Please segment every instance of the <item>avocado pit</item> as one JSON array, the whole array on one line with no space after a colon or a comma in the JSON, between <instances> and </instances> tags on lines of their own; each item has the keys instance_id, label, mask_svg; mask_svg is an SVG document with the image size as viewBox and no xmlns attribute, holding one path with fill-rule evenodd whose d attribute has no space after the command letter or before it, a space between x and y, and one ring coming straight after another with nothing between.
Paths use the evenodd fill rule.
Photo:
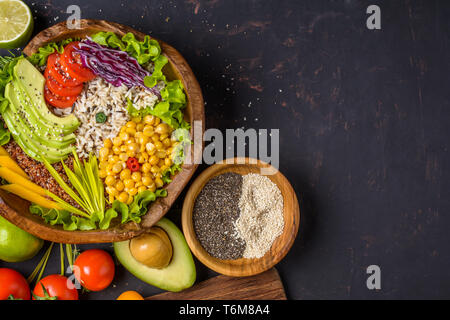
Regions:
<instances>
[{"instance_id":1,"label":"avocado pit","mask_svg":"<svg viewBox=\"0 0 450 320\"><path fill-rule=\"evenodd\" d=\"M168 266L172 258L173 252L172 244L166 232L162 229L158 227L152 227L149 231L139 236L132 239L131 240L129 245L132 256L139 262L151 268L162 269Z\"/></svg>"}]
</instances>

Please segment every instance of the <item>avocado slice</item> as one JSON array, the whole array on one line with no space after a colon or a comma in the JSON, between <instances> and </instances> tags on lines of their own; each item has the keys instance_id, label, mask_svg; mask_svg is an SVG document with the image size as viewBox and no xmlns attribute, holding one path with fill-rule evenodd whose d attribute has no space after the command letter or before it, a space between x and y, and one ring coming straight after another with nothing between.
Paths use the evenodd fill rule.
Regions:
<instances>
[{"instance_id":1,"label":"avocado slice","mask_svg":"<svg viewBox=\"0 0 450 320\"><path fill-rule=\"evenodd\" d=\"M21 87L27 95L27 97L33 105L43 121L53 127L58 127L68 133L75 131L80 124L78 119L72 114L65 117L59 117L50 112L46 104L43 93L44 93L45 78L27 59L23 58L24 59L19 59L13 71L14 77L19 83Z\"/></svg>"},{"instance_id":2,"label":"avocado slice","mask_svg":"<svg viewBox=\"0 0 450 320\"><path fill-rule=\"evenodd\" d=\"M71 144L76 141L73 133L69 140L62 141L59 139L52 139L44 134L38 135L39 130L47 130L40 126L38 122L34 124L38 128L30 127L26 120L29 113L20 113L18 108L20 104L18 100L18 96L13 88L14 84L10 82L5 88L5 96L10 102L10 106L4 113L4 117L8 119L7 123L8 127L13 134L17 136L22 136L22 140L26 148L22 150L26 152L30 149L36 149L35 153L41 154L46 157L52 158L54 157L60 159L65 157L72 152Z\"/></svg>"},{"instance_id":3,"label":"avocado slice","mask_svg":"<svg viewBox=\"0 0 450 320\"><path fill-rule=\"evenodd\" d=\"M127 270L141 280L149 284L168 291L177 292L189 288L194 284L196 277L196 271L194 261L191 253L183 235L176 225L166 218L162 218L155 226L162 228L167 234L172 244L173 252L172 260L167 267L160 269L150 268L139 262L132 256L129 245L131 240L113 243L115 253L118 259Z\"/></svg>"}]
</instances>

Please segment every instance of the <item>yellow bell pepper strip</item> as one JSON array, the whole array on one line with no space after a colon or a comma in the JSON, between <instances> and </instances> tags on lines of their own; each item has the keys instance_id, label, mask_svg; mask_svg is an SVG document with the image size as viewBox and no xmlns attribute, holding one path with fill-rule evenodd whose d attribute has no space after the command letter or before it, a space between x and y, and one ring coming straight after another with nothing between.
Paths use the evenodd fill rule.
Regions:
<instances>
[{"instance_id":1,"label":"yellow bell pepper strip","mask_svg":"<svg viewBox=\"0 0 450 320\"><path fill-rule=\"evenodd\" d=\"M9 156L9 154L1 145L0 148L0 156Z\"/></svg>"},{"instance_id":2,"label":"yellow bell pepper strip","mask_svg":"<svg viewBox=\"0 0 450 320\"><path fill-rule=\"evenodd\" d=\"M0 165L1 167L5 167L11 169L11 170L27 179L29 179L28 175L24 172L20 166L11 158L8 156L0 155Z\"/></svg>"},{"instance_id":3,"label":"yellow bell pepper strip","mask_svg":"<svg viewBox=\"0 0 450 320\"><path fill-rule=\"evenodd\" d=\"M36 193L26 189L22 186L17 184L8 184L10 185L6 185L0 186L0 189L7 191L33 203L37 204L43 207L50 209L61 209L61 207L55 202L47 199L43 197Z\"/></svg>"},{"instance_id":4,"label":"yellow bell pepper strip","mask_svg":"<svg viewBox=\"0 0 450 320\"><path fill-rule=\"evenodd\" d=\"M43 196L47 196L46 190L43 188L34 183L20 175L16 173L10 169L6 167L0 167L0 177L6 180L10 183L12 184L16 184L22 186L23 188L38 194L39 195Z\"/></svg>"}]
</instances>

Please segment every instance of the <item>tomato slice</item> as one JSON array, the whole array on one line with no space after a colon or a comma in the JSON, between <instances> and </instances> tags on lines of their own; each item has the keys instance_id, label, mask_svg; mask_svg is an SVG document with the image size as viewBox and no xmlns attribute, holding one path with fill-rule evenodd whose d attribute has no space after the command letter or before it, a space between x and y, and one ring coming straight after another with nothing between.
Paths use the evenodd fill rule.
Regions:
<instances>
[{"instance_id":1,"label":"tomato slice","mask_svg":"<svg viewBox=\"0 0 450 320\"><path fill-rule=\"evenodd\" d=\"M47 102L48 103L52 106L62 109L72 107L72 106L75 102L77 100L78 96L61 96L57 95L50 91L46 84L44 90L44 97Z\"/></svg>"},{"instance_id":2,"label":"tomato slice","mask_svg":"<svg viewBox=\"0 0 450 320\"><path fill-rule=\"evenodd\" d=\"M61 63L62 69L66 72L73 78L86 82L91 80L95 78L96 76L90 69L83 66L81 60L80 55L73 51L78 47L80 42L78 40L67 45L64 49L64 51L61 57Z\"/></svg>"},{"instance_id":3,"label":"tomato slice","mask_svg":"<svg viewBox=\"0 0 450 320\"><path fill-rule=\"evenodd\" d=\"M48 57L47 66L48 71L50 76L52 76L57 82L63 86L68 87L78 86L82 84L83 82L78 79L74 78L73 78L62 70L60 62L60 56L59 54L55 52Z\"/></svg>"},{"instance_id":4,"label":"tomato slice","mask_svg":"<svg viewBox=\"0 0 450 320\"><path fill-rule=\"evenodd\" d=\"M49 74L48 68L45 69L44 75L46 79L46 84L49 90L56 95L61 96L78 96L81 92L83 88L83 85L81 85L73 87L67 87L63 86L58 82L51 76Z\"/></svg>"}]
</instances>

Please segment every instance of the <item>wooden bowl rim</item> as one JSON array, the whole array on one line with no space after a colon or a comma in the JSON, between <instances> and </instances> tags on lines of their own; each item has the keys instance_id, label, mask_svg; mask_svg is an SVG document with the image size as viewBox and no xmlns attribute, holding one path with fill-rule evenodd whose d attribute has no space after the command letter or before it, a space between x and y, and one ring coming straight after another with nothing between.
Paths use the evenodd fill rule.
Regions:
<instances>
[{"instance_id":1,"label":"wooden bowl rim","mask_svg":"<svg viewBox=\"0 0 450 320\"><path fill-rule=\"evenodd\" d=\"M198 260L214 271L225 275L238 277L255 275L268 270L273 267L285 257L291 248L295 240L298 233L300 222L300 210L298 200L295 192L292 186L285 176L278 170L269 164L261 160L247 157L237 157L226 159L211 166L202 172L194 181L191 185L187 193L183 204L182 213L182 228L187 242L191 250ZM292 223L287 226L285 221L285 226L282 234L273 242L272 247L286 234L290 234L281 246L282 251L278 252L277 256L272 255L271 248L263 257L250 259L242 258L235 260L222 260L211 256L201 245L196 236L193 226L192 220L194 203L198 195L208 181L214 177L227 172L235 172L232 170L240 166L245 166L259 169L265 167L276 171L275 175L279 176L286 189L286 193L282 195L284 200L283 217L286 215L286 199L290 197L294 205L292 213ZM274 181L269 174L268 178L277 185L281 192L283 192L279 184Z\"/></svg>"},{"instance_id":2,"label":"wooden bowl rim","mask_svg":"<svg viewBox=\"0 0 450 320\"><path fill-rule=\"evenodd\" d=\"M199 164L184 164L182 170L174 177L172 182L165 187L168 191L168 197L160 198L150 205L147 214L143 216L140 225L132 222L123 225L119 224L112 228L106 230L74 231L63 230L60 226L52 226L44 222L42 218L34 216L30 213L23 214L16 211L5 202L2 196L5 192L0 190L0 215L24 230L42 239L54 242L79 244L84 243L101 243L122 241L130 239L144 232L162 218L168 211L186 185L188 184ZM68 34L85 33L82 37L100 31L113 31L119 34L131 32L139 39L143 39L145 34L125 25L104 20L82 19L80 23L80 28L73 30L67 29L65 20L42 31L32 38L23 51L27 55L34 53L39 48L48 43L72 37ZM201 121L201 129L203 135L205 128L204 102L200 86L188 63L177 50L163 41L150 36L160 43L163 54L168 58L172 71L176 74L176 78L181 80L184 84L188 102L185 112L190 108L191 118L191 136L193 133L194 121ZM59 29L69 32L65 37L60 33L55 35L54 31ZM192 145L191 150L191 157L195 157L194 152L198 152L198 146ZM14 195L9 195L20 202L24 200ZM202 152L204 145L202 138L200 152Z\"/></svg>"}]
</instances>

